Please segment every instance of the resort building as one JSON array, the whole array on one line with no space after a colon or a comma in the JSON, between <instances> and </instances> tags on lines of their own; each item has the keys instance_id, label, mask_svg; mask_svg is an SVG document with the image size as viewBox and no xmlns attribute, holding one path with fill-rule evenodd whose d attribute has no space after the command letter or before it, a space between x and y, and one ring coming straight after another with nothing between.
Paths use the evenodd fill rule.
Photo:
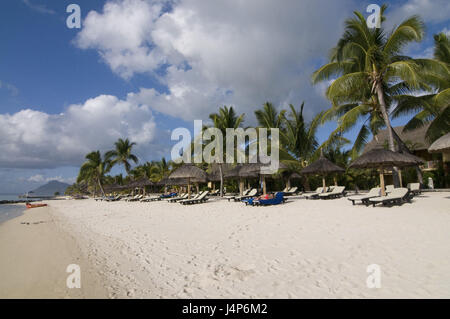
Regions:
<instances>
[{"instance_id":1,"label":"resort building","mask_svg":"<svg viewBox=\"0 0 450 319\"><path fill-rule=\"evenodd\" d=\"M423 159L425 163L421 167L421 171L430 171L437 170L442 159L442 154L431 154L428 150L431 144L425 137L428 125L411 131L403 131L404 126L393 127L395 132L409 149L411 153ZM373 149L382 147L387 148L388 146L388 142L387 131L386 130L380 130L376 136L365 146L363 153L365 153Z\"/></svg>"}]
</instances>

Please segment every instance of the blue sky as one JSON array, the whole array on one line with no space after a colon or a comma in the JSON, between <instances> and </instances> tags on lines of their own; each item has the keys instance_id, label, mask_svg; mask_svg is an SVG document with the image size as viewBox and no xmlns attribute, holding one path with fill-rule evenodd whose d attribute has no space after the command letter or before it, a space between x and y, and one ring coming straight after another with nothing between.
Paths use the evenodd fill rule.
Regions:
<instances>
[{"instance_id":1,"label":"blue sky","mask_svg":"<svg viewBox=\"0 0 450 319\"><path fill-rule=\"evenodd\" d=\"M208 114L216 111L219 105L234 105L238 112L246 114L247 125L254 122L253 111L268 99L281 107L291 103L298 106L304 99L308 118L329 106L323 96L323 87L313 87L309 80L311 72L324 61L328 52L342 32L342 22L355 10L364 11L368 4L357 1L286 1L282 7L275 1L220 1L180 0L176 1L118 0L113 1L81 0L76 1L5 0L0 3L0 38L3 44L0 56L0 144L2 151L0 157L0 192L24 192L50 179L72 182L85 153L93 149L107 150L119 136L129 137L139 142L136 152L142 161L170 157L170 131L177 127L192 127L192 119L207 119ZM412 0L389 2L388 23L399 23L405 16L420 13L427 25L427 37L422 43L409 47L407 53L414 56L431 55L432 33L449 30L449 1ZM66 28L66 6L76 2L81 8L83 23L81 30ZM335 126L332 122L319 129L319 140L324 141ZM404 124L406 119L395 120L396 125ZM355 134L353 130L347 135L351 140Z\"/></svg>"}]
</instances>

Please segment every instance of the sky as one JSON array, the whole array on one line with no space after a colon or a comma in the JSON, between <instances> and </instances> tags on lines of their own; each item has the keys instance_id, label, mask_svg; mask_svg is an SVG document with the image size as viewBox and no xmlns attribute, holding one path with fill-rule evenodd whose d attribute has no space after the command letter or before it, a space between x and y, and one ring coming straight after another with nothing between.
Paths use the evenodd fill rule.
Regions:
<instances>
[{"instance_id":1,"label":"sky","mask_svg":"<svg viewBox=\"0 0 450 319\"><path fill-rule=\"evenodd\" d=\"M313 86L310 79L314 70L327 61L328 53L342 33L344 20L355 10L365 13L369 3L388 3L387 20L389 28L414 14L419 14L426 23L427 31L425 40L407 48L406 53L411 56L432 57L432 35L441 31L449 33L450 0L375 1L335 0L270 0L106 0L2 0L0 6L0 39L2 44L0 52L0 193L23 193L53 179L73 183L86 153L95 150L108 151L119 137L128 138L137 143L135 151L141 162L170 157L170 151L175 142L170 139L171 131L178 127L192 128L194 119L208 120L208 115L224 105L233 106L238 113L245 113L245 125L255 124L254 111L268 100L280 108L305 102L305 112L308 119L330 106L324 96L326 84ZM79 4L82 19L81 28L68 28L66 7L72 3ZM323 142L336 126L331 122L319 128L318 139ZM408 118L394 120L394 125L403 125ZM352 130L345 136L353 140L357 130Z\"/></svg>"}]
</instances>

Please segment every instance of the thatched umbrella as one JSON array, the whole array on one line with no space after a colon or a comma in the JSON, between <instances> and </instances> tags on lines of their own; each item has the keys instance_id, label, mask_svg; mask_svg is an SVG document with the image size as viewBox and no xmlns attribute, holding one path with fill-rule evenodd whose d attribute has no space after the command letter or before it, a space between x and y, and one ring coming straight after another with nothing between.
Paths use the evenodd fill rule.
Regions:
<instances>
[{"instance_id":1,"label":"thatched umbrella","mask_svg":"<svg viewBox=\"0 0 450 319\"><path fill-rule=\"evenodd\" d=\"M266 180L266 176L269 176L274 174L274 173L271 169L270 164L262 164L264 163L256 162L258 163L254 163L244 164L243 166L239 172L241 177L257 177L259 176L263 185L263 194L267 194ZM278 169L286 169L287 167L286 165L279 161L279 165Z\"/></svg>"},{"instance_id":2,"label":"thatched umbrella","mask_svg":"<svg viewBox=\"0 0 450 319\"><path fill-rule=\"evenodd\" d=\"M368 152L363 154L349 165L349 168L380 168L380 186L383 197L386 195L384 187L385 187L383 169L387 168L400 167L416 166L424 162L416 156L409 154L403 153L399 153L384 149L373 149Z\"/></svg>"},{"instance_id":3,"label":"thatched umbrella","mask_svg":"<svg viewBox=\"0 0 450 319\"><path fill-rule=\"evenodd\" d=\"M243 176L240 175L240 170L242 169L243 165L244 164L237 164L233 167L229 166L229 169L224 172L224 179L239 179L239 186L240 194L242 197L244 186L244 181Z\"/></svg>"},{"instance_id":4,"label":"thatched umbrella","mask_svg":"<svg viewBox=\"0 0 450 319\"><path fill-rule=\"evenodd\" d=\"M192 164L185 164L176 169L170 174L169 179L187 179L188 191L188 198L190 198L190 184L192 181L197 182L206 182L207 180L207 175L203 170Z\"/></svg>"},{"instance_id":5,"label":"thatched umbrella","mask_svg":"<svg viewBox=\"0 0 450 319\"><path fill-rule=\"evenodd\" d=\"M321 155L319 159L311 164L302 169L301 173L306 175L311 174L318 174L322 175L323 188L324 187L326 187L326 183L325 178L326 175L332 173L340 173L345 172L345 170L339 166L335 164L322 155Z\"/></svg>"},{"instance_id":6,"label":"thatched umbrella","mask_svg":"<svg viewBox=\"0 0 450 319\"><path fill-rule=\"evenodd\" d=\"M288 177L286 187L289 188L291 187L291 185L290 181L296 179L298 180L301 179L300 173L299 175L297 172L294 172Z\"/></svg>"},{"instance_id":7,"label":"thatched umbrella","mask_svg":"<svg viewBox=\"0 0 450 319\"><path fill-rule=\"evenodd\" d=\"M439 153L450 152L450 133L447 133L447 134L441 137L434 142L433 143L428 149L429 152L432 153Z\"/></svg>"}]
</instances>

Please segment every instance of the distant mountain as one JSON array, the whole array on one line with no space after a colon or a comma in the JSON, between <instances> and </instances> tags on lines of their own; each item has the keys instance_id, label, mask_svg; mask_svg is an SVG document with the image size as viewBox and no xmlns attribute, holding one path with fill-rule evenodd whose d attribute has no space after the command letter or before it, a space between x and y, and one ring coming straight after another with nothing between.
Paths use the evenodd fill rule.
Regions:
<instances>
[{"instance_id":1,"label":"distant mountain","mask_svg":"<svg viewBox=\"0 0 450 319\"><path fill-rule=\"evenodd\" d=\"M31 192L29 192L29 195L36 196L53 196L57 191L60 195L64 195L64 194L66 190L70 185L66 183L61 182L54 180L55 181L51 181L44 185L39 187Z\"/></svg>"}]
</instances>

